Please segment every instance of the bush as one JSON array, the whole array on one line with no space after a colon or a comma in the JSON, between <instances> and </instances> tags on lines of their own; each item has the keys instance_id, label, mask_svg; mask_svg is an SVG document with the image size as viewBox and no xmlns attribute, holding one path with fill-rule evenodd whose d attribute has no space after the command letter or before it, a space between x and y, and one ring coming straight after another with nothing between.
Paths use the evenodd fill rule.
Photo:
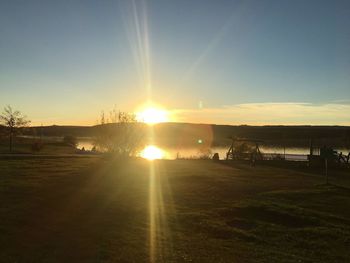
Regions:
<instances>
[{"instance_id":1,"label":"bush","mask_svg":"<svg viewBox=\"0 0 350 263\"><path fill-rule=\"evenodd\" d=\"M63 143L69 146L76 148L78 143L77 139L76 137L71 135L66 135L68 136L64 136L63 141Z\"/></svg>"},{"instance_id":2,"label":"bush","mask_svg":"<svg viewBox=\"0 0 350 263\"><path fill-rule=\"evenodd\" d=\"M99 130L95 139L95 147L99 150L103 152L111 153L122 156L135 156L139 150L143 148L143 139L144 135L143 130L143 124L137 122L135 115L133 114L123 112L119 112L119 118L117 123L106 124L99 126Z\"/></svg>"},{"instance_id":3,"label":"bush","mask_svg":"<svg viewBox=\"0 0 350 263\"><path fill-rule=\"evenodd\" d=\"M33 152L37 152L41 151L44 145L41 141L35 141L31 146L32 153Z\"/></svg>"},{"instance_id":4,"label":"bush","mask_svg":"<svg viewBox=\"0 0 350 263\"><path fill-rule=\"evenodd\" d=\"M277 154L273 156L272 159L273 160L278 160L276 161L284 160L284 156L281 155L281 154Z\"/></svg>"},{"instance_id":5,"label":"bush","mask_svg":"<svg viewBox=\"0 0 350 263\"><path fill-rule=\"evenodd\" d=\"M209 149L203 148L199 150L198 159L207 160L207 159L211 159L211 150Z\"/></svg>"}]
</instances>

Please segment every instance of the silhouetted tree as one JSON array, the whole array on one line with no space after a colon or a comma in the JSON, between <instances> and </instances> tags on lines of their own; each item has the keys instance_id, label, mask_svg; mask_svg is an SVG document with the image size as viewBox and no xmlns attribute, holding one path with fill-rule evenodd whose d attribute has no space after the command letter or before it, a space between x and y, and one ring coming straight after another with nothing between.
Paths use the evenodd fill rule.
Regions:
<instances>
[{"instance_id":1,"label":"silhouetted tree","mask_svg":"<svg viewBox=\"0 0 350 263\"><path fill-rule=\"evenodd\" d=\"M98 135L95 139L95 145L97 149L111 153L114 153L123 156L130 156L134 155L141 146L142 142L143 134L141 124L137 123L135 115L125 112L119 112L118 115L117 123L112 123L101 125Z\"/></svg>"},{"instance_id":2,"label":"silhouetted tree","mask_svg":"<svg viewBox=\"0 0 350 263\"><path fill-rule=\"evenodd\" d=\"M26 127L30 122L21 112L17 110L13 110L11 106L5 106L4 110L0 116L0 124L1 124L5 126L7 130L9 138L9 146L10 152L12 152L13 146L13 140L19 129L20 128Z\"/></svg>"},{"instance_id":3,"label":"silhouetted tree","mask_svg":"<svg viewBox=\"0 0 350 263\"><path fill-rule=\"evenodd\" d=\"M102 126L104 123L105 125L105 116L104 111L101 111L101 113L100 118Z\"/></svg>"},{"instance_id":4,"label":"silhouetted tree","mask_svg":"<svg viewBox=\"0 0 350 263\"><path fill-rule=\"evenodd\" d=\"M110 119L111 123L117 123L118 121L117 114L117 112L114 105L113 111L112 109L109 114L110 114Z\"/></svg>"}]
</instances>

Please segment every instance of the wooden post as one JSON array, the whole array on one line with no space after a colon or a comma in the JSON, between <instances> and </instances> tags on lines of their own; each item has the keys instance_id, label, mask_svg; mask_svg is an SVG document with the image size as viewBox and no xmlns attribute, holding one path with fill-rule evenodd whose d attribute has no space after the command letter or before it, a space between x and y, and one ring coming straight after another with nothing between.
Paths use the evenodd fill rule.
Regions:
<instances>
[{"instance_id":1,"label":"wooden post","mask_svg":"<svg viewBox=\"0 0 350 263\"><path fill-rule=\"evenodd\" d=\"M326 181L327 186L328 184L328 160L329 159L325 158L325 169Z\"/></svg>"},{"instance_id":2,"label":"wooden post","mask_svg":"<svg viewBox=\"0 0 350 263\"><path fill-rule=\"evenodd\" d=\"M226 160L230 160L229 159L231 153L231 151L233 156L233 140L231 144L231 145L227 153L226 154Z\"/></svg>"},{"instance_id":3,"label":"wooden post","mask_svg":"<svg viewBox=\"0 0 350 263\"><path fill-rule=\"evenodd\" d=\"M314 140L310 139L310 156L312 156L314 152L313 141Z\"/></svg>"},{"instance_id":4,"label":"wooden post","mask_svg":"<svg viewBox=\"0 0 350 263\"><path fill-rule=\"evenodd\" d=\"M233 151L234 143L234 139L232 136L231 140L232 139L231 145L227 153L226 154L226 161L227 159L228 161L231 154L233 160Z\"/></svg>"}]
</instances>

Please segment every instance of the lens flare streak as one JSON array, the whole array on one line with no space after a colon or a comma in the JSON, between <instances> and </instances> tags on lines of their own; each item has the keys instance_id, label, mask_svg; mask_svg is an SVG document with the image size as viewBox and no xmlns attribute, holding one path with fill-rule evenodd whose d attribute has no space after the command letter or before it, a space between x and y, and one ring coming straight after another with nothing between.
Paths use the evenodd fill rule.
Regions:
<instances>
[{"instance_id":1,"label":"lens flare streak","mask_svg":"<svg viewBox=\"0 0 350 263\"><path fill-rule=\"evenodd\" d=\"M150 262L165 262L170 260L173 255L173 247L172 232L168 220L168 214L175 214L171 192L171 188L168 182L165 171L160 172L159 163L151 162L149 164L149 235L150 257ZM165 205L163 190L166 190L168 203Z\"/></svg>"}]
</instances>

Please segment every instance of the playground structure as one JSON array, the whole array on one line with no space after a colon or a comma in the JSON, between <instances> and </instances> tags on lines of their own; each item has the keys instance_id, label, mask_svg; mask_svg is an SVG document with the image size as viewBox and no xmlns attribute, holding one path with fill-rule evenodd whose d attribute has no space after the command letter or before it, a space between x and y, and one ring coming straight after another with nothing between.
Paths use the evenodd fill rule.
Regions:
<instances>
[{"instance_id":1,"label":"playground structure","mask_svg":"<svg viewBox=\"0 0 350 263\"><path fill-rule=\"evenodd\" d=\"M258 144L264 142L260 140L244 139L240 139L232 137L232 142L230 147L227 153L226 154L226 160L252 160L254 161L259 160L263 160L263 156L261 152ZM249 144L253 144L254 146L249 147ZM237 144L241 143L241 144L237 146L236 144Z\"/></svg>"},{"instance_id":2,"label":"playground structure","mask_svg":"<svg viewBox=\"0 0 350 263\"><path fill-rule=\"evenodd\" d=\"M323 146L315 145L314 141L310 139L310 150L309 154L286 154L284 150L284 154L278 153L264 153L260 150L260 146L264 141L256 139L239 138L232 136L230 139L232 140L231 144L226 154L226 160L234 160L249 161L254 164L257 161L267 161L282 162L286 163L286 161L291 162L302 162L306 165L312 167L321 167L325 165L326 161L330 167L350 167L350 152L346 155L341 152L338 152L329 146Z\"/></svg>"},{"instance_id":3,"label":"playground structure","mask_svg":"<svg viewBox=\"0 0 350 263\"><path fill-rule=\"evenodd\" d=\"M310 153L308 156L308 161L310 166L318 166L322 165L326 162L331 166L339 167L340 166L345 166L349 167L350 153L350 152L346 155L333 149L332 147L324 145L325 146L319 147L315 146L313 140L310 140Z\"/></svg>"}]
</instances>

